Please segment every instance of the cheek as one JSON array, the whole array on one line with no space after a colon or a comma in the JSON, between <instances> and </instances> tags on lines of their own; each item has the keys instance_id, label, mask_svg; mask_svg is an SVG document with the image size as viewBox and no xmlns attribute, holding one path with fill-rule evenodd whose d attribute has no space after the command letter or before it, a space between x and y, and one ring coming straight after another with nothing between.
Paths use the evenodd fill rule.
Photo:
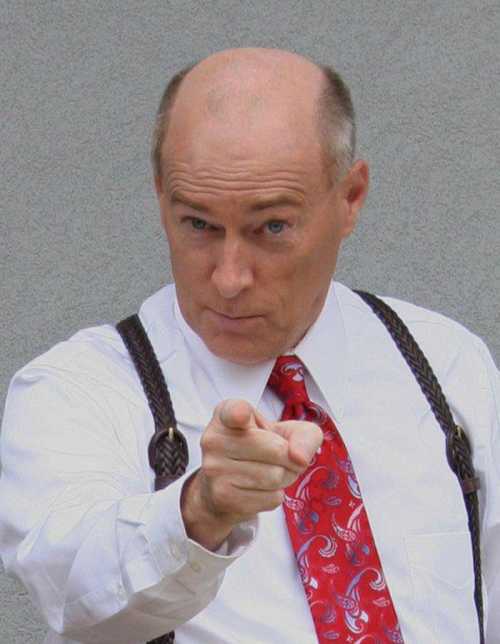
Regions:
<instances>
[{"instance_id":1,"label":"cheek","mask_svg":"<svg viewBox=\"0 0 500 644\"><path fill-rule=\"evenodd\" d=\"M207 249L200 245L193 246L193 244L188 242L179 231L169 231L167 236L169 248L170 259L175 279L186 282L189 279L193 280L192 284L193 288L197 286L197 281L194 280L195 275L198 281L206 274L209 268L210 260L208 254Z\"/></svg>"},{"instance_id":2,"label":"cheek","mask_svg":"<svg viewBox=\"0 0 500 644\"><path fill-rule=\"evenodd\" d=\"M188 253L181 249L179 252L171 253L171 261L173 277L178 289L183 291L183 298L191 300L199 299L200 295L205 294L209 286L210 276L208 265L199 253L195 254Z\"/></svg>"},{"instance_id":3,"label":"cheek","mask_svg":"<svg viewBox=\"0 0 500 644\"><path fill-rule=\"evenodd\" d=\"M296 315L306 314L307 310L316 309L316 303L322 298L325 291L329 286L334 273L338 246L332 236L325 235L324 237L311 240L309 244L305 245L296 256L290 258L287 276L287 288L292 309Z\"/></svg>"},{"instance_id":4,"label":"cheek","mask_svg":"<svg viewBox=\"0 0 500 644\"><path fill-rule=\"evenodd\" d=\"M331 277L335 267L337 255L341 239L335 227L331 224L322 228L322 233L316 238L311 246L306 268L311 278L320 281L326 277Z\"/></svg>"},{"instance_id":5,"label":"cheek","mask_svg":"<svg viewBox=\"0 0 500 644\"><path fill-rule=\"evenodd\" d=\"M266 266L266 270L258 270L256 283L261 296L270 303L273 317L280 327L286 326L300 316L300 312L307 303L304 298L308 299L309 283L307 276L308 271L307 266L308 262L307 258L299 256L295 253L291 253L279 261L275 261Z\"/></svg>"}]
</instances>

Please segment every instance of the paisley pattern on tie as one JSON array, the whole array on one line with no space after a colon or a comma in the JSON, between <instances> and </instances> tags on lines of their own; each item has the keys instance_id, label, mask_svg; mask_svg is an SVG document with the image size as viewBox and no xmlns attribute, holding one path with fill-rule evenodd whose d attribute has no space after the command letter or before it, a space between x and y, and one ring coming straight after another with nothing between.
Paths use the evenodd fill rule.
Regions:
<instances>
[{"instance_id":1,"label":"paisley pattern on tie","mask_svg":"<svg viewBox=\"0 0 500 644\"><path fill-rule=\"evenodd\" d=\"M398 620L384 576L353 467L342 439L334 423L321 407L309 400L304 383L304 366L296 356L282 356L277 359L268 384L285 404L281 420L307 420L317 423L323 431L324 439L311 464L295 483L285 490L284 511L301 578L320 644L333 642L355 644L403 644Z\"/></svg>"}]
</instances>

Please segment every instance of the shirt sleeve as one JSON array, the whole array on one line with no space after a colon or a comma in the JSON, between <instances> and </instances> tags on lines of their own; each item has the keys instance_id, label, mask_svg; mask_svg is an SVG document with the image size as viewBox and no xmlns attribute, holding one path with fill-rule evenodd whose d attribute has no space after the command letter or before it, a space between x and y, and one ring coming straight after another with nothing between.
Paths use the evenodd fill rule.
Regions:
<instances>
[{"instance_id":1,"label":"shirt sleeve","mask_svg":"<svg viewBox=\"0 0 500 644\"><path fill-rule=\"evenodd\" d=\"M117 427L106 401L121 395L104 382L91 382L75 370L28 365L14 376L8 389L1 435L2 476L0 480L0 551L6 571L20 579L53 631L82 642L134 644L158 637L184 623L204 608L215 596L222 582L225 569L247 549L256 537L257 521L242 523L235 529L217 552L211 552L187 537L180 509L180 497L183 485L192 470L160 492L151 492L149 479L125 436L132 436L131 428Z\"/></svg>"}]
</instances>

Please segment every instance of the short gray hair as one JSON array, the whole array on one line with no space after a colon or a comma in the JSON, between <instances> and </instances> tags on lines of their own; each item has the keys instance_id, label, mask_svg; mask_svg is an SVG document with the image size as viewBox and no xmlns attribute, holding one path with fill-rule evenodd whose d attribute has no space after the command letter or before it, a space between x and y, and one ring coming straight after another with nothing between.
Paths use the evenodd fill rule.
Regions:
<instances>
[{"instance_id":1,"label":"short gray hair","mask_svg":"<svg viewBox=\"0 0 500 644\"><path fill-rule=\"evenodd\" d=\"M183 79L200 61L197 61L185 67L178 72L171 78L166 87L160 101L156 116L152 139L151 154L151 160L155 178L161 178L162 174L162 167L161 149L168 129L170 113L172 109L173 105Z\"/></svg>"},{"instance_id":2,"label":"short gray hair","mask_svg":"<svg viewBox=\"0 0 500 644\"><path fill-rule=\"evenodd\" d=\"M336 177L347 172L354 160L356 141L356 135L355 114L350 91L348 87L340 75L330 66L323 65L319 67L324 73L324 85L319 98L317 111L320 137L324 144L324 160L327 168L334 165Z\"/></svg>"},{"instance_id":3,"label":"short gray hair","mask_svg":"<svg viewBox=\"0 0 500 644\"><path fill-rule=\"evenodd\" d=\"M321 91L317 108L320 140L325 141L324 148L324 160L327 168L334 166L336 176L345 173L354 161L356 138L355 115L349 88L338 73L331 66L321 65L324 76L324 85ZM168 83L161 98L156 117L152 140L151 157L155 178L162 178L162 164L161 149L168 129L170 113L183 79L201 61L197 61L185 67L175 74Z\"/></svg>"}]
</instances>

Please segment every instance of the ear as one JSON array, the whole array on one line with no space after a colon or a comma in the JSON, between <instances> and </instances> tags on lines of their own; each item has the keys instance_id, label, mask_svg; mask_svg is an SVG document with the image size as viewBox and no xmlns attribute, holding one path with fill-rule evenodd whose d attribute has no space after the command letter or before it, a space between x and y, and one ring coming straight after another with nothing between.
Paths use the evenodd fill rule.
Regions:
<instances>
[{"instance_id":1,"label":"ear","mask_svg":"<svg viewBox=\"0 0 500 644\"><path fill-rule=\"evenodd\" d=\"M369 184L369 171L367 163L362 160L358 160L350 169L341 181L339 187L341 192L340 196L344 213L343 224L343 236L346 237L352 233L358 221L358 215L365 201L368 192Z\"/></svg>"},{"instance_id":2,"label":"ear","mask_svg":"<svg viewBox=\"0 0 500 644\"><path fill-rule=\"evenodd\" d=\"M168 240L168 235L166 223L167 203L167 194L164 188L164 184L161 176L155 175L154 178L154 183L156 194L158 200L160 215L160 221Z\"/></svg>"},{"instance_id":3,"label":"ear","mask_svg":"<svg viewBox=\"0 0 500 644\"><path fill-rule=\"evenodd\" d=\"M155 174L154 178L154 182L156 194L158 199L160 200L163 194L163 184L162 179L159 175Z\"/></svg>"}]
</instances>

